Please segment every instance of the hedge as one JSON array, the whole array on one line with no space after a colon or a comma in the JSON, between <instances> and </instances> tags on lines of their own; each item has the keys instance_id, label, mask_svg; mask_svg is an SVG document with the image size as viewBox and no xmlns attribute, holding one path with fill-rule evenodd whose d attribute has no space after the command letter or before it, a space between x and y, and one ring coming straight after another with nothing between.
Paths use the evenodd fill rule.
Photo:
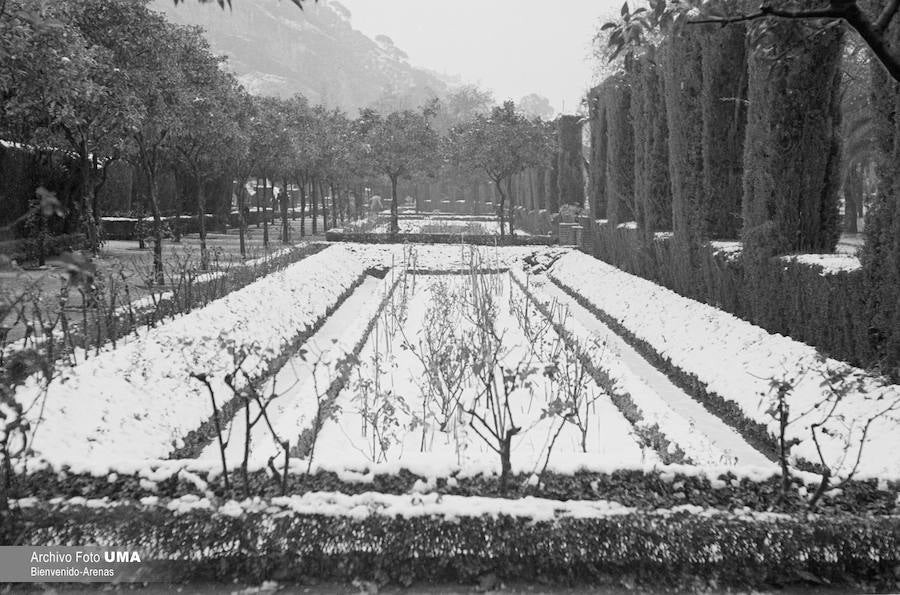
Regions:
<instances>
[{"instance_id":1,"label":"hedge","mask_svg":"<svg viewBox=\"0 0 900 595\"><path fill-rule=\"evenodd\" d=\"M833 357L861 367L870 367L879 361L880 354L870 336L870 321L865 308L866 291L861 270L843 271L824 274L819 267L779 258L769 259L759 265L764 271L757 277L748 276L744 260L718 251L707 243L699 252L696 271L686 278L684 269L676 265L679 258L671 238L658 237L648 245L632 230L611 228L605 225L596 225L584 231L591 234L592 255L624 271L644 278L692 299L712 305L774 333L778 333L809 344Z\"/></svg>"},{"instance_id":2,"label":"hedge","mask_svg":"<svg viewBox=\"0 0 900 595\"><path fill-rule=\"evenodd\" d=\"M57 256L65 252L74 252L88 248L85 234L79 233L73 234L53 235L47 236L44 240L43 251L45 257ZM0 243L0 253L4 253L10 258L20 263L38 261L41 250L40 240L36 238L27 238Z\"/></svg>"},{"instance_id":3,"label":"hedge","mask_svg":"<svg viewBox=\"0 0 900 595\"><path fill-rule=\"evenodd\" d=\"M534 482L531 474L513 475L506 490L501 489L498 475L425 477L404 468L392 473L373 473L361 480L348 479L347 474L320 470L312 474L292 473L288 475L286 495L300 495L312 492L337 492L353 495L371 492L399 495L412 493L427 485L429 493L514 499L530 496L553 500L607 500L643 510L689 505L726 510L747 507L756 511L773 511L801 514L808 511L808 501L797 491L803 486L800 478L792 477L792 491L787 500L782 498L780 475L774 474L764 479L737 476L729 470L696 474L687 467L675 466L641 469L620 469L608 472L579 471L568 474L547 472L540 482ZM45 469L14 479L10 498L34 497L40 499L83 497L91 499L135 500L148 496L175 498L190 494L201 496L212 494L219 499L244 498L240 470L230 471L230 490L226 490L220 473L212 477L196 471L191 477L176 472L164 479L157 479L151 488L140 474L95 476ZM896 515L900 510L897 500L898 482L881 486L877 480L851 481L840 490L825 495L815 509L822 514L855 513L877 515ZM282 496L282 486L267 470L249 472L250 491L255 496L265 498ZM207 484L202 488L195 482L198 476Z\"/></svg>"},{"instance_id":4,"label":"hedge","mask_svg":"<svg viewBox=\"0 0 900 595\"><path fill-rule=\"evenodd\" d=\"M139 223L141 220L148 231L154 223L152 217L147 217L142 220L135 218L102 218L102 229L105 238L113 240L138 240ZM162 223L170 228L177 223L181 234L192 234L199 233L199 221L197 216L187 216L173 217L162 217ZM205 215L207 229L221 228L219 217L211 214Z\"/></svg>"},{"instance_id":5,"label":"hedge","mask_svg":"<svg viewBox=\"0 0 900 595\"><path fill-rule=\"evenodd\" d=\"M536 235L525 236L521 235L514 236L453 234L401 233L394 235L387 233L348 233L335 229L326 231L326 241L380 244L393 243L451 244L465 244L495 246L529 246L533 245L540 246L553 245L559 242L556 237Z\"/></svg>"},{"instance_id":6,"label":"hedge","mask_svg":"<svg viewBox=\"0 0 900 595\"><path fill-rule=\"evenodd\" d=\"M584 518L566 516L548 520L506 515L472 517L356 515L352 517L296 513L262 501L241 512L228 514L200 507L177 514L161 506L125 504L109 508L38 506L24 508L0 528L0 538L5 544L16 538L31 545L93 544L135 547L169 580L267 580L289 581L369 579L379 584L392 582L409 585L417 581L469 582L491 573L498 579L576 584L614 583L672 588L752 587L801 582L816 582L890 590L898 585L900 554L900 517L794 516L723 513L698 514L693 510L630 513Z\"/></svg>"}]
</instances>

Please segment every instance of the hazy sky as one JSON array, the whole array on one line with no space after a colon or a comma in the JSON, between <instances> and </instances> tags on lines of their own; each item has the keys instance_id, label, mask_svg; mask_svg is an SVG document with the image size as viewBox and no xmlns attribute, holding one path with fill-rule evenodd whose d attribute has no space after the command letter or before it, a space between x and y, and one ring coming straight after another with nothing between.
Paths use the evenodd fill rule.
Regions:
<instances>
[{"instance_id":1,"label":"hazy sky","mask_svg":"<svg viewBox=\"0 0 900 595\"><path fill-rule=\"evenodd\" d=\"M409 55L412 64L459 76L464 80L492 90L498 102L508 98L518 101L524 95L534 92L546 96L556 110L574 113L581 97L590 86L593 68L591 60L591 41L599 25L618 9L623 0L338 0L351 11L353 26L369 35L384 34Z\"/></svg>"}]
</instances>

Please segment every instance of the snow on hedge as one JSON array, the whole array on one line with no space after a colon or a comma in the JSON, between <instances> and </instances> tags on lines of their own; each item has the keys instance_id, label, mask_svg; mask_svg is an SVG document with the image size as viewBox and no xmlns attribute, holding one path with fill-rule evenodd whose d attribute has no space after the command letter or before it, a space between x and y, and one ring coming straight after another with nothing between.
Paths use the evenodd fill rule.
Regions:
<instances>
[{"instance_id":1,"label":"snow on hedge","mask_svg":"<svg viewBox=\"0 0 900 595\"><path fill-rule=\"evenodd\" d=\"M372 517L403 518L430 517L453 521L460 518L499 517L527 518L534 522L554 521L562 518L585 519L632 515L650 516L662 518L680 514L707 517L727 517L762 523L789 520L791 516L783 513L754 511L747 507L723 510L692 505L683 505L646 511L607 500L557 500L528 496L516 499L438 494L390 494L371 492L351 495L338 492L309 492L304 494L260 499L216 501L194 495L187 495L171 499L163 499L153 496L141 498L140 505L149 508L163 508L177 515L201 511L208 511L237 518L249 513L265 513L275 515L314 515L362 520ZM83 497L50 499L48 503L63 510L85 508L102 509L124 506L121 502L106 499L87 499ZM22 498L13 502L23 509L41 506L42 502L34 498Z\"/></svg>"},{"instance_id":2,"label":"snow on hedge","mask_svg":"<svg viewBox=\"0 0 900 595\"><path fill-rule=\"evenodd\" d=\"M777 435L778 423L768 412L773 395L772 382L788 381L792 387L788 396L791 423L786 434L800 441L791 451L792 456L818 463L819 459L809 426L828 417L823 429L818 434L825 460L834 471L845 473L853 468L861 444L865 444L858 472L861 477L900 477L900 457L889 455L900 451L900 386L887 384L859 369L819 355L814 348L786 337L771 333L714 307L689 299L581 253L573 252L557 260L550 273L553 279L574 291L611 316L638 338L646 342L680 369L694 375L707 385L709 391L737 404L746 416L767 426L772 437ZM882 415L868 425L865 443L862 439L867 421L893 406L897 408ZM839 401L833 415L828 415L837 393L847 392ZM836 391L822 385L829 376Z\"/></svg>"},{"instance_id":3,"label":"snow on hedge","mask_svg":"<svg viewBox=\"0 0 900 595\"><path fill-rule=\"evenodd\" d=\"M569 252L567 248L535 246L502 246L494 247L462 245L402 244L373 244L341 243L350 251L356 254L371 266L393 266L432 270L467 270L474 256L477 258L481 268L505 268L521 262L524 258L534 255L554 255Z\"/></svg>"},{"instance_id":4,"label":"snow on hedge","mask_svg":"<svg viewBox=\"0 0 900 595\"><path fill-rule=\"evenodd\" d=\"M335 245L198 309L150 330L142 330L138 338L116 349L108 348L95 357L63 370L49 387L42 417L32 442L36 455L57 467L67 463L74 471L113 466L114 461L164 457L175 447L181 446L182 437L211 415L209 396L203 384L190 378L191 373L208 375L220 404L231 395L223 377L234 370L236 353L245 348L247 357L242 366L252 378L266 371L269 361L300 333L311 327L364 274L365 266L352 252ZM15 395L23 405L32 403L41 392L36 379ZM40 412L34 407L30 413L34 425Z\"/></svg>"}]
</instances>

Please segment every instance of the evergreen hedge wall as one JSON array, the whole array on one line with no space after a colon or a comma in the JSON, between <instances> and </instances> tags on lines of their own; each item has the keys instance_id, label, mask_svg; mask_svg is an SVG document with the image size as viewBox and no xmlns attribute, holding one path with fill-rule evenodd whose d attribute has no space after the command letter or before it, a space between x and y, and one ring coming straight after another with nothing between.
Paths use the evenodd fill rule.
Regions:
<instances>
[{"instance_id":1,"label":"evergreen hedge wall","mask_svg":"<svg viewBox=\"0 0 900 595\"><path fill-rule=\"evenodd\" d=\"M598 517L563 516L549 519L505 515L457 516L300 514L291 510L289 500L271 500L219 512L200 505L175 513L162 502L158 506L127 503L107 508L41 505L24 508L20 516L0 525L0 538L38 545L71 544L127 545L141 552L150 567L170 581L225 579L252 581L364 580L401 583L475 581L491 573L499 580L538 581L548 584L641 585L691 591L724 585L740 587L779 585L808 581L857 589L861 583L877 590L892 591L898 583L894 571L900 561L900 520L892 516L834 515L790 515L744 512L701 514L688 510L612 514Z\"/></svg>"},{"instance_id":2,"label":"evergreen hedge wall","mask_svg":"<svg viewBox=\"0 0 900 595\"><path fill-rule=\"evenodd\" d=\"M634 214L639 228L648 234L658 231L669 231L672 227L671 183L669 178L668 129L663 80L659 64L659 55L656 48L651 48L635 61L632 77L631 102L631 116L634 132Z\"/></svg>"},{"instance_id":3,"label":"evergreen hedge wall","mask_svg":"<svg viewBox=\"0 0 900 595\"><path fill-rule=\"evenodd\" d=\"M708 200L709 210L707 219L709 236L714 239L735 239L739 237L741 226L741 206L745 128L747 113L747 101L746 28L739 23L727 27L705 26L701 35L702 61L702 92L701 97L703 129L703 188Z\"/></svg>"}]
</instances>

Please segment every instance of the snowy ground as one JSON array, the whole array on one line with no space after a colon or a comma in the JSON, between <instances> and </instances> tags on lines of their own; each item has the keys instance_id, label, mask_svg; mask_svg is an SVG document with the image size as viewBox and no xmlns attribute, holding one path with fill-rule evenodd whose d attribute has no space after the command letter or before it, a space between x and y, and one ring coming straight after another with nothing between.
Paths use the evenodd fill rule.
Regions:
<instances>
[{"instance_id":1,"label":"snowy ground","mask_svg":"<svg viewBox=\"0 0 900 595\"><path fill-rule=\"evenodd\" d=\"M809 346L767 332L716 309L685 298L577 252L556 248L339 244L258 281L208 306L154 328L67 370L49 386L43 406L30 409L33 423L42 415L33 445L36 457L54 466L98 474L156 468L169 472L177 468L214 471L220 466L218 444L210 443L195 460L163 461L184 437L212 415L208 392L191 374L205 374L221 403L230 393L225 381L239 359L250 377L266 377L269 363L301 332L323 323L259 392L278 395L267 409L275 434L295 447L314 425L318 403L335 399L311 449L293 455L291 470L329 469L358 477L405 468L426 477L499 472L498 443L475 415L492 422L482 368L473 363L452 401L441 401L439 395L451 392L447 379L435 381L434 366L473 359L483 325L466 304L493 302L495 336L500 337L493 394L510 396L506 427L520 428L511 439L512 472L558 471L662 468L659 454L642 442L606 391L629 394L645 428L654 427L701 472L726 468L742 476L770 477L776 466L674 384L561 288L572 289L740 409L750 419L778 428L766 409L773 377L792 381L791 406L797 417L788 434L800 441L792 453L807 460L818 460L808 427L823 415L815 406L823 396L822 375L838 369L848 381L836 416L827 419L819 441L825 457L839 471L848 471L841 454L865 444L859 472L862 477L900 478L900 462L883 454L900 449L897 415L890 413L868 425L863 441L863 422L900 391L840 362L820 359ZM251 431L250 468L262 469L281 447L261 422ZM226 452L229 468L241 464L246 417L240 411L224 429L231 438ZM593 377L562 378L582 352L613 381L613 388L603 389ZM34 380L15 395L25 405L41 401L43 391ZM565 329L566 341L533 306L522 289L554 313L554 321ZM583 399L575 417L559 407L574 386ZM325 395L336 378L349 368L349 381L332 395ZM439 340L450 337L442 357L427 357ZM339 297L361 282L349 298L337 307ZM526 273L536 261L551 267ZM375 267L382 271L378 277L364 274Z\"/></svg>"},{"instance_id":2,"label":"snowy ground","mask_svg":"<svg viewBox=\"0 0 900 595\"><path fill-rule=\"evenodd\" d=\"M492 235L500 235L500 229L499 220L491 221L478 220L474 221L457 218L424 217L419 219L409 218L398 219L398 223L401 233L417 234L421 233L432 234ZM371 223L362 222L346 226L345 230L349 232L358 231L365 231L371 233L390 233L390 220L380 216L374 227ZM521 230L514 230L517 235L527 236L531 234Z\"/></svg>"}]
</instances>

